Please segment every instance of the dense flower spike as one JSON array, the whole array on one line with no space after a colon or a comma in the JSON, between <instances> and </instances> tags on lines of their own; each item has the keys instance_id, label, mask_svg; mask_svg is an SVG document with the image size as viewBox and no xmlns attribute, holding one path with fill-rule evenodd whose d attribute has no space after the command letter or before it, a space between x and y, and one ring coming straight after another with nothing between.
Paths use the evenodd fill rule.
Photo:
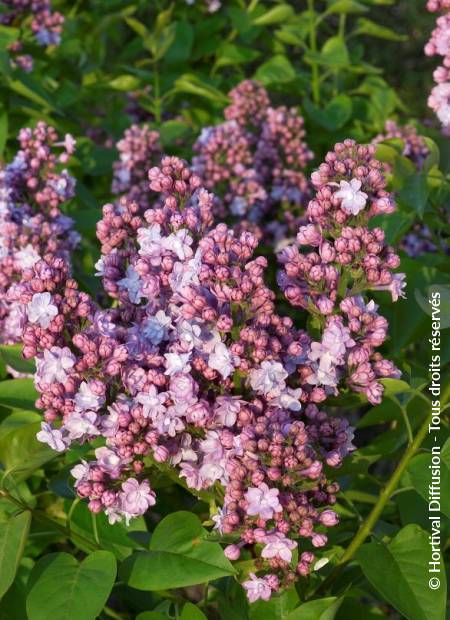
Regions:
<instances>
[{"instance_id":1,"label":"dense flower spike","mask_svg":"<svg viewBox=\"0 0 450 620\"><path fill-rule=\"evenodd\" d=\"M51 0L0 0L0 23L5 25L19 27L23 24L28 23L31 18L30 26L36 40L39 45L45 47L60 44L62 30L64 22L64 17L61 13L52 11ZM9 47L9 51L14 55L11 61L12 67L18 67L29 73L33 68L33 59L31 55L18 54L23 50L23 43L20 41L16 41Z\"/></svg>"},{"instance_id":2,"label":"dense flower spike","mask_svg":"<svg viewBox=\"0 0 450 620\"><path fill-rule=\"evenodd\" d=\"M386 184L381 163L374 158L375 146L360 146L350 139L336 145L334 150L328 153L325 161L312 176L312 182L318 191L307 207L308 224L299 228L296 245L285 248L278 256L283 268L279 275L279 283L288 301L311 312L321 329L321 340L313 343L308 354L309 364L304 370L306 382L323 389L325 394L337 393L337 387L344 382L353 391L365 393L369 401L374 404L381 402L383 388L378 379L399 376L399 372L391 362L382 359L375 349L381 345L387 336L387 321L377 313L377 307L373 300L368 300L362 293L372 290L388 290L394 301L403 296L404 274L391 273L401 263L393 248L385 244L384 233L381 228L368 228L369 219L380 213L392 213L395 207L392 195L385 190Z\"/></svg>"},{"instance_id":3,"label":"dense flower spike","mask_svg":"<svg viewBox=\"0 0 450 620\"><path fill-rule=\"evenodd\" d=\"M230 92L231 103L224 111L226 122L203 130L194 147L197 153L193 160L194 168L201 177L204 184L219 196L222 209L217 211L223 216L232 215L239 223L239 230L251 229L260 236L264 233L254 226L260 225L262 218L277 205L281 205L285 210L283 222L273 221L264 230L277 238L285 236L288 224L294 221L298 228L298 209L307 205L308 186L304 171L313 155L304 142L305 133L302 118L295 108L271 107L268 95L264 87L255 81L245 80Z\"/></svg>"},{"instance_id":4,"label":"dense flower spike","mask_svg":"<svg viewBox=\"0 0 450 620\"><path fill-rule=\"evenodd\" d=\"M425 53L429 56L439 55L443 57L442 65L437 68L433 75L434 79L437 84L432 90L428 100L429 107L434 110L443 127L443 130L446 135L450 135L450 11L450 5L447 0L430 0L427 5L428 9L433 12L438 11L446 11L444 14L437 18L436 27L433 31L430 39L425 47Z\"/></svg>"},{"instance_id":5,"label":"dense flower spike","mask_svg":"<svg viewBox=\"0 0 450 620\"><path fill-rule=\"evenodd\" d=\"M177 157L164 157L159 167L151 168L148 174L154 197L150 209L123 196L116 204L105 205L97 230L103 253L96 266L106 291L116 301L110 309L102 310L73 281L63 260L56 258L35 263L15 289L16 299L25 306L24 356L37 358L36 384L45 418L37 438L61 452L72 443L103 438L103 446L95 448L95 460L81 462L72 469L78 496L88 499L92 512L104 511L112 522L130 519L146 512L157 500L151 485L151 468L175 467L193 493L219 489L220 511L212 516L217 530L235 542L224 549L228 558L237 559L245 546L256 556L255 573L245 585L250 601L267 597L311 569L314 554L302 548L296 564L292 564L293 550L309 541L314 549L327 544L326 529L339 521L332 507L339 486L326 478L323 466L338 467L352 448L352 430L347 421L329 416L315 405L325 399L325 390L310 380L311 356L318 353L306 332L294 328L292 319L275 314L274 293L264 284L265 259L252 257L258 241L249 231L237 235L223 223L213 227L214 196L201 187L201 180ZM368 320L357 328L361 341L379 338L384 326L374 323L367 308ZM340 331L344 348L349 343L348 329L337 323L329 328ZM360 387L362 379L354 376L354 384Z\"/></svg>"},{"instance_id":6,"label":"dense flower spike","mask_svg":"<svg viewBox=\"0 0 450 620\"><path fill-rule=\"evenodd\" d=\"M23 305L14 300L14 289L24 276L41 258L59 257L69 264L71 251L76 247L80 236L72 229L73 221L61 212L60 206L74 196L75 181L65 169L60 170L61 164L65 165L74 151L75 141L69 133L61 143L54 129L41 122L33 129L22 129L18 136L20 148L13 161L0 170L0 322L2 343L14 343L20 340L24 311Z\"/></svg>"},{"instance_id":7,"label":"dense flower spike","mask_svg":"<svg viewBox=\"0 0 450 620\"><path fill-rule=\"evenodd\" d=\"M127 195L130 199L143 207L147 206L148 196L148 180L147 173L149 168L161 159L161 149L158 132L150 130L148 126L133 125L126 130L122 139L116 143L119 154L119 161L114 163L112 192L117 195Z\"/></svg>"}]
</instances>

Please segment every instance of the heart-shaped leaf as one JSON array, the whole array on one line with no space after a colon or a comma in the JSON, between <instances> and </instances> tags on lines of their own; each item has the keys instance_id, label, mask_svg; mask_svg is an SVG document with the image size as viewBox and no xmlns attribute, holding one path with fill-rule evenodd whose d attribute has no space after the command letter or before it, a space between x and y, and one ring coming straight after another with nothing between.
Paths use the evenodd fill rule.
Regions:
<instances>
[{"instance_id":1,"label":"heart-shaped leaf","mask_svg":"<svg viewBox=\"0 0 450 620\"><path fill-rule=\"evenodd\" d=\"M116 574L116 561L113 555L106 551L98 551L88 556L80 563L73 557L66 553L56 553L47 555L38 561L30 575L26 605L29 620L95 620L105 605L115 580Z\"/></svg>"},{"instance_id":2,"label":"heart-shaped leaf","mask_svg":"<svg viewBox=\"0 0 450 620\"><path fill-rule=\"evenodd\" d=\"M356 556L366 577L381 596L409 620L442 620L445 615L446 591L446 581L445 570L442 562L442 570L439 576L440 584L439 589L433 590L429 585L428 563L431 559L431 551L428 534L417 525L412 524L403 528L387 546L376 541L363 545L358 551Z\"/></svg>"},{"instance_id":3,"label":"heart-shaped leaf","mask_svg":"<svg viewBox=\"0 0 450 620\"><path fill-rule=\"evenodd\" d=\"M5 522L0 522L0 599L9 588L14 580L19 563L22 556L31 521L31 514L28 510L11 517Z\"/></svg>"},{"instance_id":4,"label":"heart-shaped leaf","mask_svg":"<svg viewBox=\"0 0 450 620\"><path fill-rule=\"evenodd\" d=\"M191 513L180 511L172 514L164 518L158 525L152 535L149 547L149 552L138 552L126 559L122 566L121 577L132 587L144 590L158 590L188 586L234 574L235 572L219 544L202 540L204 531L197 516Z\"/></svg>"}]
</instances>

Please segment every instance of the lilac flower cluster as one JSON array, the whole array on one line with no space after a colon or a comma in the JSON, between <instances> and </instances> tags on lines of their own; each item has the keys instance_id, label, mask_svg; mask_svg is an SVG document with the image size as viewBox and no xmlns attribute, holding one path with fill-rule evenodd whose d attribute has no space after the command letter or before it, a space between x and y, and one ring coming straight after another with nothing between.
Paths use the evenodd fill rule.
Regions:
<instances>
[{"instance_id":1,"label":"lilac flower cluster","mask_svg":"<svg viewBox=\"0 0 450 620\"><path fill-rule=\"evenodd\" d=\"M305 133L302 118L295 108L271 107L268 95L264 87L255 81L245 80L229 93L231 103L224 111L226 122L203 130L194 147L197 155L193 160L194 168L207 188L212 190L220 197L221 215L239 217L241 229L253 228L275 204L285 205L287 221L292 220L297 208L307 206L308 186L304 171L313 155L304 141ZM275 223L275 228L282 228L282 235L286 232L281 223ZM241 218L248 218L251 225Z\"/></svg>"},{"instance_id":2,"label":"lilac flower cluster","mask_svg":"<svg viewBox=\"0 0 450 620\"><path fill-rule=\"evenodd\" d=\"M156 193L151 208L126 196L104 208L97 230L103 253L96 266L106 292L115 302L105 311L77 287L64 260L54 256L40 260L23 273L22 282L15 288L16 298L25 306L24 357L37 357L35 383L40 395L37 404L46 417L37 438L61 452L73 443L103 438L103 446L95 448L95 460L79 462L72 470L78 495L87 499L91 512L105 511L111 523L142 515L157 501L150 480L152 468L176 468L181 481L195 494L209 488L222 506L211 515L216 529L230 541L225 550L228 559L237 560L244 548L254 556L255 571L244 584L250 601L265 599L314 567L314 554L305 548L294 557L298 546L309 541L309 548L320 548L327 543L326 529L339 521L332 509L339 486L325 477L324 466L338 467L352 447L353 432L347 421L325 413L315 404L324 400L325 388L308 381L309 356L317 350L306 332L295 328L291 319L275 314L274 293L264 284L265 258L253 256L258 240L249 232L236 233L224 224L213 225L214 196L201 186L201 180L177 157L164 157L160 166L149 169L150 188ZM363 323L371 307L361 317L360 331L368 338L378 328L370 321ZM336 324L345 346L348 342L345 328ZM350 299L347 311L355 322Z\"/></svg>"},{"instance_id":3,"label":"lilac flower cluster","mask_svg":"<svg viewBox=\"0 0 450 620\"><path fill-rule=\"evenodd\" d=\"M51 0L1 0L0 5L0 24L10 26L19 27L31 18L31 22L30 27L38 44L44 47L60 44L62 30L64 22L64 17L61 13L52 11ZM26 72L30 72L33 68L33 59L31 55L27 54L19 54L23 49L23 43L19 40L10 45L9 51L14 55L11 62L14 67L18 67Z\"/></svg>"},{"instance_id":4,"label":"lilac flower cluster","mask_svg":"<svg viewBox=\"0 0 450 620\"><path fill-rule=\"evenodd\" d=\"M438 11L447 11L436 19L436 27L433 31L430 38L425 47L425 53L428 57L437 55L443 58L442 65L435 70L433 74L434 79L437 84L432 90L428 100L429 107L435 112L443 127L443 130L446 135L450 135L450 11L450 5L447 0L430 0L427 5L428 9L433 12Z\"/></svg>"},{"instance_id":5,"label":"lilac flower cluster","mask_svg":"<svg viewBox=\"0 0 450 620\"><path fill-rule=\"evenodd\" d=\"M113 172L112 193L118 195L127 195L130 200L135 202L142 207L148 206L148 169L158 162L162 155L158 132L149 129L147 125L141 126L134 124L126 130L122 139L118 141L116 147L119 152L119 160L113 164Z\"/></svg>"},{"instance_id":6,"label":"lilac flower cluster","mask_svg":"<svg viewBox=\"0 0 450 620\"><path fill-rule=\"evenodd\" d=\"M34 129L22 129L18 136L20 147L12 162L0 169L0 320L1 342L14 343L20 340L22 324L24 320L24 306L16 298L15 290L24 274L43 258L59 257L69 264L71 251L76 247L80 236L72 229L73 221L61 212L60 206L74 196L75 182L66 169L59 170L60 166L66 164L75 147L75 140L68 133L61 142L55 130L41 121Z\"/></svg>"},{"instance_id":7,"label":"lilac flower cluster","mask_svg":"<svg viewBox=\"0 0 450 620\"><path fill-rule=\"evenodd\" d=\"M368 228L369 220L375 215L392 213L395 207L392 195L387 192L381 163L374 158L375 145L361 146L351 140L345 140L327 154L325 161L311 177L317 191L307 208L308 224L300 227L297 236L298 245L286 247L278 256L283 268L279 275L279 284L291 305L303 307L311 313L321 333L321 339L313 342L307 356L308 362L302 370L305 382L323 390L324 398L329 394L337 394L338 387L343 384L353 391L364 393L372 404L381 403L383 388L379 378L399 377L400 373L390 361L383 359L375 349L381 345L387 337L388 325L386 319L377 313L377 305L362 294L369 290L388 290L394 301L403 296L404 274L392 274L401 261L393 249L385 244L384 233L380 228Z\"/></svg>"}]
</instances>

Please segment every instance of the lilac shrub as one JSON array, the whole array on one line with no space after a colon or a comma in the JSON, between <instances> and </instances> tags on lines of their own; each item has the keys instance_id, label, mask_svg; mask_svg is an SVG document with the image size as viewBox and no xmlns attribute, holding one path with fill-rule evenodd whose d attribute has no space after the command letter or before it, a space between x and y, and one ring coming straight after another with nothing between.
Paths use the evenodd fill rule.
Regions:
<instances>
[{"instance_id":1,"label":"lilac shrub","mask_svg":"<svg viewBox=\"0 0 450 620\"><path fill-rule=\"evenodd\" d=\"M392 213L395 208L393 196L386 191L386 183L381 163L374 158L375 145L360 146L351 139L335 146L312 176L312 181L317 193L307 207L308 224L300 227L297 236L297 245L288 246L280 252L278 258L283 267L279 274L279 283L288 301L294 306L302 307L312 315L321 337L311 345L303 371L307 383L324 391L324 396L338 393L338 387L344 385L352 391L363 393L372 404L378 404L382 401L383 387L379 379L400 377L400 373L393 363L384 359L376 350L387 338L388 322L377 312L378 306L365 294L371 290L385 290L390 292L394 302L404 295L404 274L392 273L400 264L399 258L392 247L386 245L382 228L369 228L369 221L375 215Z\"/></svg>"},{"instance_id":2,"label":"lilac shrub","mask_svg":"<svg viewBox=\"0 0 450 620\"><path fill-rule=\"evenodd\" d=\"M74 196L75 181L66 169L60 169L74 152L75 142L69 133L61 142L54 128L40 121L34 129L27 128L20 131L18 137L20 148L12 161L0 169L0 329L2 342L12 344L20 341L26 309L16 296L16 288L26 272L42 259L49 260L53 257L62 259L65 264L70 264L70 254L78 243L79 236L73 229L73 220L62 213L60 206Z\"/></svg>"},{"instance_id":3,"label":"lilac shrub","mask_svg":"<svg viewBox=\"0 0 450 620\"><path fill-rule=\"evenodd\" d=\"M255 571L244 584L250 601L264 599L312 569L315 549L327 543L326 529L339 521L332 508L339 486L326 477L323 467L338 468L352 447L353 431L346 420L325 414L317 405L326 398L327 388L311 380L309 358L318 350L307 333L294 327L292 319L275 314L274 293L263 283L267 259L253 256L258 240L249 232L236 233L224 224L213 225L214 196L201 186L201 180L177 157L163 157L161 165L148 171L153 205L149 208L124 196L115 204L106 205L96 231L103 250L96 267L113 305L104 310L79 289L62 257L44 258L25 271L15 293L25 308L24 357L37 359L36 385L45 420L37 437L60 453L73 444L103 438L104 445L95 449L95 460L79 462L72 470L77 493L94 513L104 511L112 523L144 514L157 500L151 484L151 467L173 467L192 493L215 492L220 509L211 515L217 531L229 541L224 554L232 560L250 552L255 558ZM369 324L357 333L371 341L384 335L385 324L375 324L374 309L369 307ZM349 345L350 331L337 321L328 328L338 330L343 348ZM379 359L375 363L389 375L388 363ZM303 545L293 566L292 560L299 545ZM349 299L347 313L353 314Z\"/></svg>"}]
</instances>

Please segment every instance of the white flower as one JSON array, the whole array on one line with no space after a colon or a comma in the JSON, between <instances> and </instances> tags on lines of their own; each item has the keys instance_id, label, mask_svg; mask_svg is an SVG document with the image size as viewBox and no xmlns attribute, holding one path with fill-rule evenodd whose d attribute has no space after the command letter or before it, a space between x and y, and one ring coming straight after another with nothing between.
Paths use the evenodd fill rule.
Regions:
<instances>
[{"instance_id":1,"label":"white flower","mask_svg":"<svg viewBox=\"0 0 450 620\"><path fill-rule=\"evenodd\" d=\"M280 533L268 535L266 539L266 544L261 553L261 557L268 559L274 558L278 558L287 562L291 562L292 558L292 550L297 547L297 543Z\"/></svg>"},{"instance_id":2,"label":"white flower","mask_svg":"<svg viewBox=\"0 0 450 620\"><path fill-rule=\"evenodd\" d=\"M199 284L199 276L201 265L201 250L199 248L193 258L186 262L176 262L170 275L169 276L169 283L174 293L181 292L186 287L192 284Z\"/></svg>"},{"instance_id":3,"label":"white flower","mask_svg":"<svg viewBox=\"0 0 450 620\"><path fill-rule=\"evenodd\" d=\"M294 389L288 388L282 392L275 398L270 401L270 407L277 406L283 409L287 409L297 412L301 410L301 405L300 398L302 394L302 389L300 388Z\"/></svg>"},{"instance_id":4,"label":"white flower","mask_svg":"<svg viewBox=\"0 0 450 620\"><path fill-rule=\"evenodd\" d=\"M55 382L59 382L63 383L68 379L67 371L71 370L75 364L75 358L68 347L61 348L54 346L49 349L44 350L42 358L37 358L36 362L37 370L35 377L36 383L49 384Z\"/></svg>"},{"instance_id":5,"label":"white flower","mask_svg":"<svg viewBox=\"0 0 450 620\"><path fill-rule=\"evenodd\" d=\"M81 463L78 464L70 470L71 475L75 478L76 482L74 483L75 489L79 484L80 482L88 479L90 468L89 464L85 461L81 459Z\"/></svg>"},{"instance_id":6,"label":"white flower","mask_svg":"<svg viewBox=\"0 0 450 620\"><path fill-rule=\"evenodd\" d=\"M77 409L81 411L85 411L89 410L94 411L98 410L101 407L105 400L104 396L95 394L90 387L87 382L82 382L77 393L75 395L75 404Z\"/></svg>"},{"instance_id":7,"label":"white flower","mask_svg":"<svg viewBox=\"0 0 450 620\"><path fill-rule=\"evenodd\" d=\"M30 243L21 250L15 253L15 259L20 269L25 269L33 267L40 259L40 255L36 251Z\"/></svg>"},{"instance_id":8,"label":"white flower","mask_svg":"<svg viewBox=\"0 0 450 620\"><path fill-rule=\"evenodd\" d=\"M142 392L138 393L135 399L143 408L143 416L146 418L150 417L153 419L158 415L163 414L166 409L164 404L167 399L167 392L162 392L158 393L157 389L153 384L148 388L148 392Z\"/></svg>"},{"instance_id":9,"label":"white flower","mask_svg":"<svg viewBox=\"0 0 450 620\"><path fill-rule=\"evenodd\" d=\"M190 246L193 244L193 240L186 229L181 229L174 233L170 234L169 236L162 239L162 244L164 248L176 254L179 259L183 261L193 256L193 252Z\"/></svg>"},{"instance_id":10,"label":"white flower","mask_svg":"<svg viewBox=\"0 0 450 620\"><path fill-rule=\"evenodd\" d=\"M126 277L118 281L117 283L120 288L127 290L130 301L134 304L139 304L141 300L142 296L142 288L141 290L142 281L138 274L132 266L128 266L126 272Z\"/></svg>"},{"instance_id":11,"label":"white flower","mask_svg":"<svg viewBox=\"0 0 450 620\"><path fill-rule=\"evenodd\" d=\"M189 373L191 367L189 363L191 355L191 353L180 354L174 353L168 353L164 355L166 362L166 369L165 374L171 376L179 372Z\"/></svg>"},{"instance_id":12,"label":"white flower","mask_svg":"<svg viewBox=\"0 0 450 620\"><path fill-rule=\"evenodd\" d=\"M95 452L95 456L97 460L97 465L103 472L108 473L111 477L116 478L120 475L120 467L122 462L120 457L112 450L104 446L101 447L96 449Z\"/></svg>"},{"instance_id":13,"label":"white flower","mask_svg":"<svg viewBox=\"0 0 450 620\"><path fill-rule=\"evenodd\" d=\"M365 207L368 196L365 192L360 191L361 185L361 181L357 179L353 179L349 182L341 180L339 186L340 187L339 191L335 193L335 197L341 199L341 208L349 214L356 215Z\"/></svg>"},{"instance_id":14,"label":"white flower","mask_svg":"<svg viewBox=\"0 0 450 620\"><path fill-rule=\"evenodd\" d=\"M80 412L74 411L68 415L64 421L64 430L67 431L69 439L74 440L80 439L86 436L96 436L101 433L95 424L97 420L97 414L93 411Z\"/></svg>"},{"instance_id":15,"label":"white flower","mask_svg":"<svg viewBox=\"0 0 450 620\"><path fill-rule=\"evenodd\" d=\"M182 419L181 419L179 410L174 406L170 406L164 413L154 417L153 420L158 432L164 435L166 434L174 438L178 432L184 430L185 426Z\"/></svg>"},{"instance_id":16,"label":"white flower","mask_svg":"<svg viewBox=\"0 0 450 620\"><path fill-rule=\"evenodd\" d=\"M51 295L48 291L43 293L35 293L31 301L27 305L27 314L31 323L38 323L42 328L46 329L55 316L58 314L58 310L56 306L51 303L52 299Z\"/></svg>"},{"instance_id":17,"label":"white flower","mask_svg":"<svg viewBox=\"0 0 450 620\"><path fill-rule=\"evenodd\" d=\"M54 450L58 452L63 452L66 448L66 444L63 439L61 431L57 429L53 429L49 423L42 422L41 426L41 430L37 433L36 437L39 442L46 443Z\"/></svg>"},{"instance_id":18,"label":"white flower","mask_svg":"<svg viewBox=\"0 0 450 620\"><path fill-rule=\"evenodd\" d=\"M307 378L308 383L314 385L322 385L332 387L336 387L338 380L336 373L336 366L334 365L335 359L329 352L325 352L320 358L319 363L314 364L313 367L314 372Z\"/></svg>"},{"instance_id":19,"label":"white flower","mask_svg":"<svg viewBox=\"0 0 450 620\"><path fill-rule=\"evenodd\" d=\"M170 316L167 316L163 310L159 310L156 315L148 318L144 323L142 329L143 336L154 345L157 345L168 338L168 331L172 326Z\"/></svg>"},{"instance_id":20,"label":"white flower","mask_svg":"<svg viewBox=\"0 0 450 620\"><path fill-rule=\"evenodd\" d=\"M104 271L105 267L104 262L104 257L100 257L100 259L96 262L94 266L96 270L95 276L104 276Z\"/></svg>"},{"instance_id":21,"label":"white flower","mask_svg":"<svg viewBox=\"0 0 450 620\"><path fill-rule=\"evenodd\" d=\"M249 376L250 378L250 385L256 392L265 396L274 397L279 396L281 392L285 389L285 379L287 378L288 374L281 363L273 361L266 361L268 360L262 362L260 368L252 371Z\"/></svg>"},{"instance_id":22,"label":"white flower","mask_svg":"<svg viewBox=\"0 0 450 620\"><path fill-rule=\"evenodd\" d=\"M221 342L216 344L213 351L210 355L208 361L208 366L218 371L222 376L225 379L233 372L234 368L232 361L232 356L226 345Z\"/></svg>"}]
</instances>

